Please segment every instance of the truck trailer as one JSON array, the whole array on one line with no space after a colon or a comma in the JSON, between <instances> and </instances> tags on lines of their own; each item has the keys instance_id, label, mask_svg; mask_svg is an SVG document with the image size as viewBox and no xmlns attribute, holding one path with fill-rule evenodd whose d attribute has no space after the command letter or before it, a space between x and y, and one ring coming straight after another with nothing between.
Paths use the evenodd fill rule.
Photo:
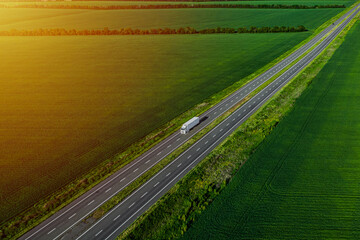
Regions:
<instances>
[{"instance_id":1,"label":"truck trailer","mask_svg":"<svg viewBox=\"0 0 360 240\"><path fill-rule=\"evenodd\" d=\"M187 133L194 127L199 124L200 120L199 117L194 117L182 125L181 130L180 128L180 132L181 134L185 134Z\"/></svg>"}]
</instances>

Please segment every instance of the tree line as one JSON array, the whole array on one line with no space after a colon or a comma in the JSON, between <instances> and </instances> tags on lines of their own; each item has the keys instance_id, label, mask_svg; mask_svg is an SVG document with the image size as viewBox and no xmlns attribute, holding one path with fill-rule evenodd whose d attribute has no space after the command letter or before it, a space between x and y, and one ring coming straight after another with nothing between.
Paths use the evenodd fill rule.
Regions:
<instances>
[{"instance_id":1,"label":"tree line","mask_svg":"<svg viewBox=\"0 0 360 240\"><path fill-rule=\"evenodd\" d=\"M263 9L261 8L270 9L306 9L329 8L345 8L345 5L338 5L334 4L330 5L315 5L311 6L305 5L295 5L273 4L261 4L257 5L245 4L175 4L143 5L113 5L107 6L85 5L57 5L35 4L26 4L11 6L1 4L0 7L5 8L40 8L63 9L78 9L101 10L110 10L133 9L165 9L188 8L244 8Z\"/></svg>"},{"instance_id":2,"label":"tree line","mask_svg":"<svg viewBox=\"0 0 360 240\"><path fill-rule=\"evenodd\" d=\"M292 32L299 32L308 31L303 25L296 27L277 26L271 27L254 27L246 28L248 27L232 28L223 28L219 27L215 28L211 28L200 30L196 30L195 28L189 27L175 29L167 28L150 29L150 30L139 29L125 28L120 29L112 30L106 27L103 29L96 30L92 30L60 29L62 28L48 29L24 30L17 30L15 29L7 31L0 31L0 36L66 36L89 35L151 35L155 34L159 35L172 34L216 34L220 33L224 34L243 33L269 33Z\"/></svg>"}]
</instances>

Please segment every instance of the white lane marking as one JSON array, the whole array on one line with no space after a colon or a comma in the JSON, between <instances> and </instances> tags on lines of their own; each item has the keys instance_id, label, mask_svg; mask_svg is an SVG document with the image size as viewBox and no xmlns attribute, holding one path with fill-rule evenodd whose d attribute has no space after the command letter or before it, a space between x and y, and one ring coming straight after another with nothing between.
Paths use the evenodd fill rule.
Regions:
<instances>
[{"instance_id":1,"label":"white lane marking","mask_svg":"<svg viewBox=\"0 0 360 240\"><path fill-rule=\"evenodd\" d=\"M190 155L186 158L188 159L192 156Z\"/></svg>"},{"instance_id":2,"label":"white lane marking","mask_svg":"<svg viewBox=\"0 0 360 240\"><path fill-rule=\"evenodd\" d=\"M207 141L204 143L207 144L209 142Z\"/></svg>"},{"instance_id":3,"label":"white lane marking","mask_svg":"<svg viewBox=\"0 0 360 240\"><path fill-rule=\"evenodd\" d=\"M230 101L233 102L233 100Z\"/></svg>"},{"instance_id":4,"label":"white lane marking","mask_svg":"<svg viewBox=\"0 0 360 240\"><path fill-rule=\"evenodd\" d=\"M181 139L179 138L175 141L179 141Z\"/></svg>"},{"instance_id":5,"label":"white lane marking","mask_svg":"<svg viewBox=\"0 0 360 240\"><path fill-rule=\"evenodd\" d=\"M222 109L223 108L220 108L220 112Z\"/></svg>"},{"instance_id":6,"label":"white lane marking","mask_svg":"<svg viewBox=\"0 0 360 240\"><path fill-rule=\"evenodd\" d=\"M133 172L135 172L139 169L137 167Z\"/></svg>"},{"instance_id":7,"label":"white lane marking","mask_svg":"<svg viewBox=\"0 0 360 240\"><path fill-rule=\"evenodd\" d=\"M73 218L76 214L75 212L74 214L69 217L68 219L69 219Z\"/></svg>"},{"instance_id":8,"label":"white lane marking","mask_svg":"<svg viewBox=\"0 0 360 240\"><path fill-rule=\"evenodd\" d=\"M216 134L214 134L213 137L216 137Z\"/></svg>"},{"instance_id":9,"label":"white lane marking","mask_svg":"<svg viewBox=\"0 0 360 240\"><path fill-rule=\"evenodd\" d=\"M226 126L229 126L229 123L227 123Z\"/></svg>"},{"instance_id":10,"label":"white lane marking","mask_svg":"<svg viewBox=\"0 0 360 240\"><path fill-rule=\"evenodd\" d=\"M220 132L224 130L222 129L220 129Z\"/></svg>"},{"instance_id":11,"label":"white lane marking","mask_svg":"<svg viewBox=\"0 0 360 240\"><path fill-rule=\"evenodd\" d=\"M245 108L243 112L246 112L246 110Z\"/></svg>"},{"instance_id":12,"label":"white lane marking","mask_svg":"<svg viewBox=\"0 0 360 240\"><path fill-rule=\"evenodd\" d=\"M242 114L240 113L237 115L240 116Z\"/></svg>"},{"instance_id":13,"label":"white lane marking","mask_svg":"<svg viewBox=\"0 0 360 240\"><path fill-rule=\"evenodd\" d=\"M228 106L228 104L225 105Z\"/></svg>"},{"instance_id":14,"label":"white lane marking","mask_svg":"<svg viewBox=\"0 0 360 240\"><path fill-rule=\"evenodd\" d=\"M168 145L167 148L171 147L171 145Z\"/></svg>"},{"instance_id":15,"label":"white lane marking","mask_svg":"<svg viewBox=\"0 0 360 240\"><path fill-rule=\"evenodd\" d=\"M56 228L53 229L46 234L51 234L52 232L56 230Z\"/></svg>"},{"instance_id":16,"label":"white lane marking","mask_svg":"<svg viewBox=\"0 0 360 240\"><path fill-rule=\"evenodd\" d=\"M195 151L199 151L201 149L199 148Z\"/></svg>"},{"instance_id":17,"label":"white lane marking","mask_svg":"<svg viewBox=\"0 0 360 240\"><path fill-rule=\"evenodd\" d=\"M159 183L158 181L153 187L156 187Z\"/></svg>"},{"instance_id":18,"label":"white lane marking","mask_svg":"<svg viewBox=\"0 0 360 240\"><path fill-rule=\"evenodd\" d=\"M87 204L88 206L92 204L95 200L93 200Z\"/></svg>"},{"instance_id":19,"label":"white lane marking","mask_svg":"<svg viewBox=\"0 0 360 240\"><path fill-rule=\"evenodd\" d=\"M119 215L112 220L115 221L122 215Z\"/></svg>"},{"instance_id":20,"label":"white lane marking","mask_svg":"<svg viewBox=\"0 0 360 240\"><path fill-rule=\"evenodd\" d=\"M179 163L177 167L179 167L183 164L181 162L180 165Z\"/></svg>"},{"instance_id":21,"label":"white lane marking","mask_svg":"<svg viewBox=\"0 0 360 240\"><path fill-rule=\"evenodd\" d=\"M111 189L112 188L110 188L106 190L105 193L109 192Z\"/></svg>"},{"instance_id":22,"label":"white lane marking","mask_svg":"<svg viewBox=\"0 0 360 240\"><path fill-rule=\"evenodd\" d=\"M144 163L147 164L151 161L149 160Z\"/></svg>"},{"instance_id":23,"label":"white lane marking","mask_svg":"<svg viewBox=\"0 0 360 240\"><path fill-rule=\"evenodd\" d=\"M156 156L158 156L162 153L160 152L156 154L158 155Z\"/></svg>"},{"instance_id":24,"label":"white lane marking","mask_svg":"<svg viewBox=\"0 0 360 240\"><path fill-rule=\"evenodd\" d=\"M128 208L131 208L135 203L134 201Z\"/></svg>"},{"instance_id":25,"label":"white lane marking","mask_svg":"<svg viewBox=\"0 0 360 240\"><path fill-rule=\"evenodd\" d=\"M96 235L95 233L96 238L103 230L100 230Z\"/></svg>"},{"instance_id":26,"label":"white lane marking","mask_svg":"<svg viewBox=\"0 0 360 240\"><path fill-rule=\"evenodd\" d=\"M139 198L143 198L148 192L146 192Z\"/></svg>"},{"instance_id":27,"label":"white lane marking","mask_svg":"<svg viewBox=\"0 0 360 240\"><path fill-rule=\"evenodd\" d=\"M171 173L170 171L167 175L166 173L166 177L168 177Z\"/></svg>"},{"instance_id":28,"label":"white lane marking","mask_svg":"<svg viewBox=\"0 0 360 240\"><path fill-rule=\"evenodd\" d=\"M235 118L233 118L232 121L235 121Z\"/></svg>"},{"instance_id":29,"label":"white lane marking","mask_svg":"<svg viewBox=\"0 0 360 240\"><path fill-rule=\"evenodd\" d=\"M124 181L126 178L124 176L124 178L120 180L120 182Z\"/></svg>"},{"instance_id":30,"label":"white lane marking","mask_svg":"<svg viewBox=\"0 0 360 240\"><path fill-rule=\"evenodd\" d=\"M217 112L214 112L215 115Z\"/></svg>"}]
</instances>

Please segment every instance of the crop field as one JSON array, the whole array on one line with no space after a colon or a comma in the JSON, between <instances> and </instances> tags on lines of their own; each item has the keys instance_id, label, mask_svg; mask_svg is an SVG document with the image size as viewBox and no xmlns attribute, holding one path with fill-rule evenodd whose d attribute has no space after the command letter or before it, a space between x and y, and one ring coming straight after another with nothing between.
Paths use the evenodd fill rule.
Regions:
<instances>
[{"instance_id":1,"label":"crop field","mask_svg":"<svg viewBox=\"0 0 360 240\"><path fill-rule=\"evenodd\" d=\"M161 28L170 27L170 28L191 27L198 29L222 27L249 27L254 26L258 27L269 26L294 26L303 25L310 30L314 29L330 18L344 10L345 9L310 9L306 10L296 9L172 9L118 10L90 10L68 9L0 9L0 30L23 29L55 28L78 29L102 29L105 27L112 29L127 28L140 29Z\"/></svg>"},{"instance_id":2,"label":"crop field","mask_svg":"<svg viewBox=\"0 0 360 240\"><path fill-rule=\"evenodd\" d=\"M110 6L119 5L123 6L132 5L150 5L187 4L241 4L239 5L247 4L256 5L269 4L300 5L305 5L309 6L320 5L332 5L343 4L349 6L356 1L352 1L332 0L326 1L316 0L302 1L294 0L296 1L283 0L285 1L277 0L270 0L268 1L222 1L200 2L181 2L159 1L70 1L42 2L44 1L22 2L0 1L0 5L2 4L8 6L16 6L29 5L33 4L40 5L57 6L62 5L93 6Z\"/></svg>"},{"instance_id":3,"label":"crop field","mask_svg":"<svg viewBox=\"0 0 360 240\"><path fill-rule=\"evenodd\" d=\"M360 157L360 113L359 109L360 93L360 43L358 39L360 32L360 26L358 22L349 32L345 41L295 104L293 111L279 123L276 128L240 170L226 188L202 214L185 235L184 239L360 239L360 214L359 202L360 194Z\"/></svg>"},{"instance_id":4,"label":"crop field","mask_svg":"<svg viewBox=\"0 0 360 240\"><path fill-rule=\"evenodd\" d=\"M51 28L85 29L130 27L134 28L183 27L190 26L200 28L215 27L263 26L278 25L292 26L305 25L310 32L277 34L219 34L190 36L186 35L142 36L85 36L41 37L1 37L0 65L1 73L0 133L0 222L28 207L41 198L74 179L145 135L207 98L254 72L311 35L312 30L344 9L279 10L209 9L143 10L120 10L108 11L57 9L0 9L0 30Z\"/></svg>"},{"instance_id":5,"label":"crop field","mask_svg":"<svg viewBox=\"0 0 360 240\"><path fill-rule=\"evenodd\" d=\"M2 94L0 127L1 125L0 143L1 149L0 175L2 179L0 186L2 201L0 216L5 217L10 211L3 211L10 206L15 207L23 204L13 204L16 199L21 202L37 191L36 196L66 182L73 177L118 151L122 147L165 123L184 111L256 70L310 35L306 33L269 34L259 34L180 36L149 36L67 37L16 37L0 38L0 44L7 47L0 52L2 79L7 79L1 83ZM3 203L6 198L10 202L9 206ZM196 59L192 56L196 51Z\"/></svg>"}]
</instances>

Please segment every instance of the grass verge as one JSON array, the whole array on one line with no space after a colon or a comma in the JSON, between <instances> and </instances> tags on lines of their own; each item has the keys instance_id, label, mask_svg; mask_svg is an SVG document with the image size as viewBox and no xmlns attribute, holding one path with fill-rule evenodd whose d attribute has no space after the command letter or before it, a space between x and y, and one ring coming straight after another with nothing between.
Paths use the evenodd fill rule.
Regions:
<instances>
[{"instance_id":1,"label":"grass verge","mask_svg":"<svg viewBox=\"0 0 360 240\"><path fill-rule=\"evenodd\" d=\"M305 69L301 72L254 115L239 128L224 142L219 146L195 168L169 191L166 195L153 206L130 227L117 238L120 239L165 239L178 238L183 235L192 223L196 220L198 216L213 200L222 190L263 140L274 128L284 116L290 112L295 101L312 81L324 66L344 40L346 34L358 18L355 18L333 42Z\"/></svg>"},{"instance_id":2,"label":"grass verge","mask_svg":"<svg viewBox=\"0 0 360 240\"><path fill-rule=\"evenodd\" d=\"M302 42L289 51L249 76L239 81L231 86L220 92L181 115L132 145L126 150L101 164L88 173L84 175L38 203L26 211L4 223L0 226L1 230L0 235L1 239L17 238L29 230L37 225L69 203L118 170L152 147L178 129L181 124L186 120L195 115L199 115L207 110L239 88L289 55L294 51L310 40L314 35L318 33L344 14L349 8L326 22L317 29L312 36ZM129 189L128 192L132 192L136 187L134 183L133 190ZM187 147L184 146L180 151Z\"/></svg>"}]
</instances>

